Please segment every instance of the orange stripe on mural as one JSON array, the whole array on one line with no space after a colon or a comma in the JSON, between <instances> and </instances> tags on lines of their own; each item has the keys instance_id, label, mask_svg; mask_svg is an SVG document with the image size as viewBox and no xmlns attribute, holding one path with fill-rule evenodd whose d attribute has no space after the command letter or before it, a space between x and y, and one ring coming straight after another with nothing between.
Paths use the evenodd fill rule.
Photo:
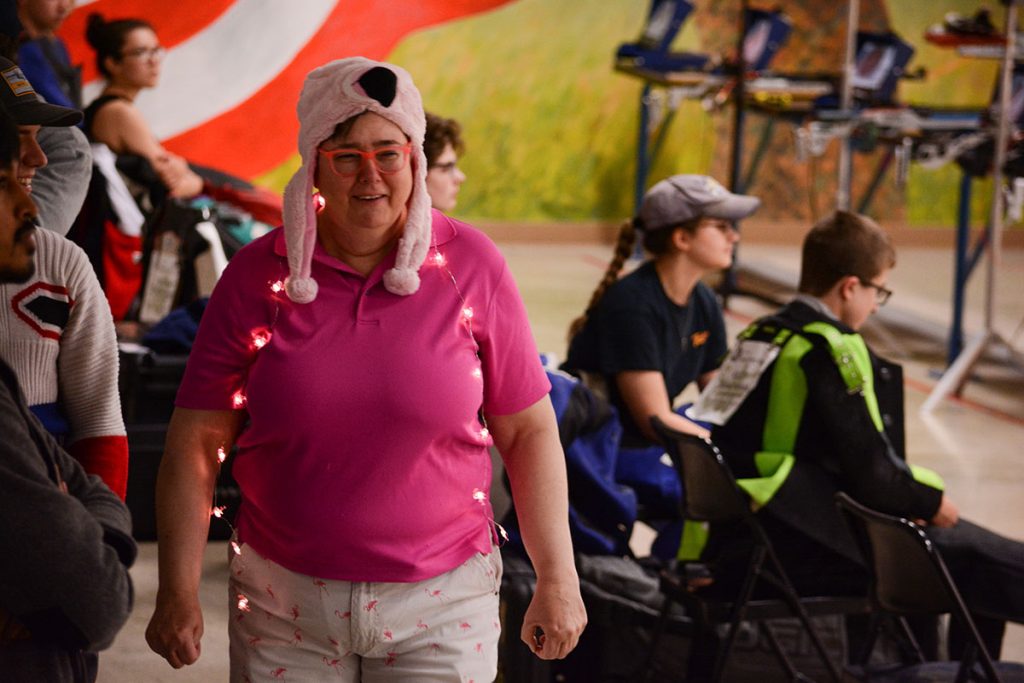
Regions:
<instances>
[{"instance_id":1,"label":"orange stripe on mural","mask_svg":"<svg viewBox=\"0 0 1024 683\"><path fill-rule=\"evenodd\" d=\"M167 2L141 3L137 0L99 0L73 11L57 33L66 41L73 62L83 64L83 83L99 77L95 64L95 53L85 39L87 17L94 12L98 12L107 20L126 18L143 19L153 25L162 45L171 48L185 41L205 28L234 4L234 0L174 0Z\"/></svg>"},{"instance_id":2,"label":"orange stripe on mural","mask_svg":"<svg viewBox=\"0 0 1024 683\"><path fill-rule=\"evenodd\" d=\"M168 149L194 162L218 168L243 178L251 178L275 168L295 152L298 125L295 108L305 75L312 69L334 59L357 55L375 59L384 59L402 37L415 30L498 7L512 0L420 0L399 8L393 0L349 0L339 2L319 32L313 37L284 71L240 105L191 130L163 142Z\"/></svg>"}]
</instances>

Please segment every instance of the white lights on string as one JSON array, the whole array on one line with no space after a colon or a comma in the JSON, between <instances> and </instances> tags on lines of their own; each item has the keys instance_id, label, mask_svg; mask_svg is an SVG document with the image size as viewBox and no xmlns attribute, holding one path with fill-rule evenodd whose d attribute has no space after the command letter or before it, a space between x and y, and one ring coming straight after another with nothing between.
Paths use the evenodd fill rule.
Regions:
<instances>
[{"instance_id":1,"label":"white lights on string","mask_svg":"<svg viewBox=\"0 0 1024 683\"><path fill-rule=\"evenodd\" d=\"M277 312L276 308L270 326L257 327L249 332L249 348L253 353L257 353L266 347L272 339L272 329L277 319ZM210 511L211 517L219 519L226 523L231 530L233 536L235 530L231 522L226 516L227 506L217 504L215 488L214 495L214 504ZM241 410L247 406L247 398L244 387L235 391L230 398L233 409ZM268 282L272 300L280 301L280 295L285 289L284 281L280 279ZM228 455L228 449L222 444L216 451L216 457L219 464L224 465ZM231 548L236 555L241 553L240 546L232 539Z\"/></svg>"},{"instance_id":2,"label":"white lights on string","mask_svg":"<svg viewBox=\"0 0 1024 683\"><path fill-rule=\"evenodd\" d=\"M271 333L269 329L264 328L260 328L252 331L250 345L252 350L258 351L267 345L271 338Z\"/></svg>"},{"instance_id":3,"label":"white lights on string","mask_svg":"<svg viewBox=\"0 0 1024 683\"><path fill-rule=\"evenodd\" d=\"M426 262L438 267L444 268L453 285L460 300L461 308L460 315L473 343L476 353L478 365L471 370L471 375L474 379L483 380L483 373L479 351L480 347L476 340L473 330L474 309L466 302L455 276L447 266L447 259L435 245L432 253L428 257ZM479 439L485 446L489 446L491 435L484 417L481 412L479 418L482 423L477 431ZM478 503L483 504L487 498L481 499L482 492L478 489L474 489L473 498ZM496 525L500 530L500 525Z\"/></svg>"},{"instance_id":4,"label":"white lights on string","mask_svg":"<svg viewBox=\"0 0 1024 683\"><path fill-rule=\"evenodd\" d=\"M232 532L232 537L234 536L234 527L227 516L227 505L217 505L217 492L215 487L213 505L210 511L210 516L219 520L226 524ZM223 444L217 448L216 453L218 464L223 465L227 458L228 454L228 450ZM237 555L241 555L241 549L238 543L232 538L230 545L233 552Z\"/></svg>"}]
</instances>

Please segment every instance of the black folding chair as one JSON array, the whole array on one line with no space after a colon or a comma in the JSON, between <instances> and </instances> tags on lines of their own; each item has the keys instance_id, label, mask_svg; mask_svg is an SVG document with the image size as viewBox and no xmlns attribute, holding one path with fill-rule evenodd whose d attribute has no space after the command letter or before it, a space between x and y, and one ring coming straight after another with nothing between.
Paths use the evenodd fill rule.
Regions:
<instances>
[{"instance_id":1,"label":"black folding chair","mask_svg":"<svg viewBox=\"0 0 1024 683\"><path fill-rule=\"evenodd\" d=\"M871 598L877 610L900 619L913 615L949 613L963 628L971 639L955 672L955 681L982 680L992 682L1024 680L1024 665L1011 663L994 663L938 550L921 527L909 520L881 513L863 506L844 493L836 493L836 503L865 556L871 576ZM873 636L866 645L860 670L854 673L862 680L879 681L896 680L939 680L937 670L948 669L948 664L925 662L911 635L911 650L916 652L917 663L873 672L865 665L874 641Z\"/></svg>"},{"instance_id":2,"label":"black folding chair","mask_svg":"<svg viewBox=\"0 0 1024 683\"><path fill-rule=\"evenodd\" d=\"M751 532L753 547L742 583L733 596L721 597L718 591L693 590L686 577L693 568L684 565L662 571L660 585L665 596L661 622L655 632L642 672L648 677L663 629L662 625L673 603L681 603L693 621L698 633L713 633L719 624L729 624L716 654L710 680L717 682L722 680L740 623L745 620L756 622L779 662L791 680L809 680L798 672L775 636L768 621L773 619L796 617L802 625L832 680L840 681L839 667L830 657L810 620L811 615L867 614L871 605L865 597L799 597L781 564L766 533L751 508L751 500L739 486L720 452L710 441L671 429L656 418L652 418L652 426L661 439L681 478L684 493L681 511L685 519L711 523L743 523ZM754 592L761 580L773 586L782 598L754 599Z\"/></svg>"}]
</instances>

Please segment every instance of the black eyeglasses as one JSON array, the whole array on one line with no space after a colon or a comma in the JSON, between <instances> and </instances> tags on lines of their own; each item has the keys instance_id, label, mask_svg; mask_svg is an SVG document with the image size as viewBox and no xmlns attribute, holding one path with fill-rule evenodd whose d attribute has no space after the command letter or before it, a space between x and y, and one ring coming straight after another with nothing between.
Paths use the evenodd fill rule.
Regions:
<instances>
[{"instance_id":1,"label":"black eyeglasses","mask_svg":"<svg viewBox=\"0 0 1024 683\"><path fill-rule=\"evenodd\" d=\"M883 286L871 282L861 277L857 276L858 281L864 286L875 290L876 303L879 307L884 306L892 295L893 291Z\"/></svg>"}]
</instances>

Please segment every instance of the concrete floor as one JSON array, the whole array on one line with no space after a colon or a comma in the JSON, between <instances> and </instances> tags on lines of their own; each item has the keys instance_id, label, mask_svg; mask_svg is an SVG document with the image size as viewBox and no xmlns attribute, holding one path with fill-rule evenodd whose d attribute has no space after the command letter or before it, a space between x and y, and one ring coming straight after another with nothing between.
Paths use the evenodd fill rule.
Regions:
<instances>
[{"instance_id":1,"label":"concrete floor","mask_svg":"<svg viewBox=\"0 0 1024 683\"><path fill-rule=\"evenodd\" d=\"M945 478L948 491L966 517L1004 534L1024 540L1024 369L1019 362L1024 345L1024 251L1006 251L999 268L994 329L1008 344L995 344L984 361L977 365L961 396L943 401L931 415L918 412L944 366L945 332L948 327L953 256L948 249L901 249L899 263L890 280L895 296L866 332L877 349L906 366L908 459L939 471ZM104 683L227 681L226 594L226 551L224 543L213 543L206 554L202 595L206 621L202 657L196 665L176 672L148 650L142 635L152 610L156 587L156 545L143 544L133 575L137 589L136 610L112 648L101 657L100 682ZM582 310L612 251L606 246L514 243L501 245L520 286L540 350L564 355L566 327ZM741 253L741 285L782 296L796 280L798 250L792 246L744 244ZM762 302L746 295L731 297L726 321L733 334L753 318L771 309ZM968 292L968 338L983 328L983 273L979 273ZM1009 625L1003 658L1024 661L1024 627ZM640 531L634 541L640 550L648 540Z\"/></svg>"}]
</instances>

